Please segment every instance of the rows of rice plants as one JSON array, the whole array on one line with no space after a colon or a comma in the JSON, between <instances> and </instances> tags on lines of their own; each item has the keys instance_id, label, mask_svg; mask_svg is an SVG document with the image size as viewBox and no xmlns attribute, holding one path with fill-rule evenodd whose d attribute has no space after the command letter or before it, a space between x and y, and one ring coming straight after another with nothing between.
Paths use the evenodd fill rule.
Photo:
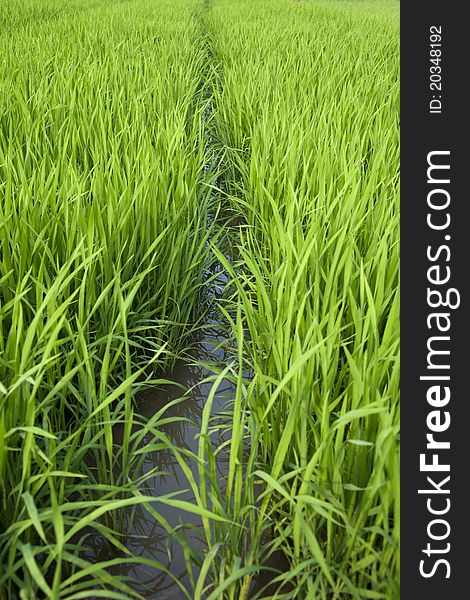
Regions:
<instances>
[{"instance_id":1,"label":"rows of rice plants","mask_svg":"<svg viewBox=\"0 0 470 600\"><path fill-rule=\"evenodd\" d=\"M0 16L0 540L0 599L139 598L131 582L113 571L124 559L164 573L167 565L129 555L122 508L140 505L184 547L191 587L182 594L193 599L319 598L394 599L398 597L399 502L398 305L398 4L393 0L339 1L239 0L9 0ZM209 268L215 261L230 277L219 307L232 328L233 362L216 366L201 422L197 455L175 446L164 432L165 411L146 421L134 411L137 391L158 381L158 373L169 372L203 319ZM146 453L161 447L174 453L195 499L192 506L172 496L145 497L145 484L155 474L141 469ZM159 502L199 514L207 550L199 556L182 534L173 531L158 510ZM225 414L214 420L212 406L217 389L228 378L237 389ZM105 559L89 561L83 551L91 532L103 540ZM265 589L259 573L271 569L275 578ZM216 461L226 455L226 476L221 480ZM232 262L227 259L226 243L235 245Z\"/></svg>"},{"instance_id":2,"label":"rows of rice plants","mask_svg":"<svg viewBox=\"0 0 470 600\"><path fill-rule=\"evenodd\" d=\"M223 190L232 210L246 222L239 230L239 264L226 265L236 287L233 303L239 306L240 324L249 332L242 351L255 376L244 389L244 423L238 423L242 401L235 400L233 436L247 435L253 452L244 466L238 462L238 485L253 489L257 481L264 485L249 536L258 543L258 563L263 531L270 525L272 544L264 543L264 552L282 551L289 561L289 573L279 576L276 597L315 598L398 598L399 538L399 365L398 361L399 267L398 171L399 159L399 47L397 3L388 2L317 2L218 0L207 19L214 60L219 67L214 99L219 139L225 153L226 179ZM247 522L247 509L231 506L230 517ZM240 584L241 596L251 575L247 572ZM241 496L248 502L251 490L245 489Z\"/></svg>"},{"instance_id":3,"label":"rows of rice plants","mask_svg":"<svg viewBox=\"0 0 470 600\"><path fill-rule=\"evenodd\" d=\"M112 578L105 565L86 563L81 552L90 531L98 532L111 547L123 552L117 508L143 500L136 495L141 457L132 455L144 433L134 430L133 396L159 370L168 368L182 348L200 313L202 286L209 258L207 248L208 177L201 122L204 105L196 101L205 56L196 42L198 31L193 15L197 2L137 0L133 2L82 0L64 3L57 0L11 0L2 6L0 37L0 324L0 598L89 598L91 589L103 597L129 597L130 587ZM123 443L117 447L113 438L114 425L124 423Z\"/></svg>"}]
</instances>

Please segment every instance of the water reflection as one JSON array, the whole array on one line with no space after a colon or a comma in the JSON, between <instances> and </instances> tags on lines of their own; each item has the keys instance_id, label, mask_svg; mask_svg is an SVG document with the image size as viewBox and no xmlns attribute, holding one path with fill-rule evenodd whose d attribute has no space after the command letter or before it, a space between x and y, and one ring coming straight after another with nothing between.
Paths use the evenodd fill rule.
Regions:
<instances>
[{"instance_id":1,"label":"water reflection","mask_svg":"<svg viewBox=\"0 0 470 600\"><path fill-rule=\"evenodd\" d=\"M209 291L200 308L205 317L205 323L197 338L193 340L191 355L177 362L170 373L160 374L169 383L162 383L137 394L135 406L136 423L141 422L141 428L160 413L155 426L179 450L191 472L195 482L199 483L198 469L195 460L189 457L189 452L197 456L202 413L212 387L215 374L228 365L236 363L237 350L229 332L229 325L217 304L227 293L230 284L227 273L219 262L214 262L208 275ZM206 546L202 536L201 519L194 514L158 503L154 508L176 533L172 536L143 506L138 505L120 512L120 531L127 533L118 539L134 556L159 561L189 590L190 584L183 547L178 538L184 537L190 549L193 565L202 560ZM138 449L130 447L128 452L134 452L132 478L142 478L144 482L141 487L143 494L155 497L184 490L177 499L194 501L187 478L173 451L167 446L150 429L142 437ZM186 597L171 577L161 570L127 562L124 555L119 566L113 568L113 573L137 581L131 586L147 600L178 600ZM236 385L229 379L223 379L213 397L211 425L220 425L213 430L211 438L216 447L230 438L230 428L225 426L235 395ZM110 548L98 533L92 531L87 541L87 556L95 561L116 558L116 548ZM222 491L228 468L228 455L220 450L216 456L216 468ZM123 423L114 426L113 437L118 455L123 445ZM233 246L228 243L220 246L228 261L233 262ZM139 425L133 425L133 433L138 433ZM193 573L195 580L198 574L195 569ZM135 456L139 449L145 451Z\"/></svg>"},{"instance_id":2,"label":"water reflection","mask_svg":"<svg viewBox=\"0 0 470 600\"><path fill-rule=\"evenodd\" d=\"M162 383L137 394L135 407L136 421L146 422L160 413L156 426L180 451L188 451L184 457L197 485L199 481L197 464L187 454L192 453L197 456L202 412L213 384L208 378L214 379L214 372L219 368L233 361L235 352L228 342L227 330L211 316L208 321L201 336L194 345L192 356L177 362L173 370L164 378L172 382ZM183 535L195 557L202 557L206 546L201 534L201 519L194 514L158 503L154 508L177 533L172 537L142 505L134 506L120 512L120 530L127 533L120 541L135 556L159 561L189 590L190 584L183 548L176 538ZM157 496L185 490L177 498L188 501L195 501L187 479L173 451L160 442L150 430L141 438L140 449L150 448L134 459L140 470L133 474L146 479L141 488L144 495ZM124 555L121 563L112 569L115 575L127 576L138 582L133 588L148 600L183 599L185 595L169 576L162 571L139 564L128 564ZM220 421L222 413L227 412L235 393L235 384L226 378L220 384L214 397L212 407L213 423ZM87 541L87 556L95 561L116 558L116 548L109 548L98 533L92 531ZM222 483L228 468L227 456L219 451L216 464L219 479ZM123 423L114 426L113 435L114 442L118 451L123 442ZM224 434L220 433L213 438L215 446L224 440ZM134 433L138 430L138 425L133 428Z\"/></svg>"}]
</instances>

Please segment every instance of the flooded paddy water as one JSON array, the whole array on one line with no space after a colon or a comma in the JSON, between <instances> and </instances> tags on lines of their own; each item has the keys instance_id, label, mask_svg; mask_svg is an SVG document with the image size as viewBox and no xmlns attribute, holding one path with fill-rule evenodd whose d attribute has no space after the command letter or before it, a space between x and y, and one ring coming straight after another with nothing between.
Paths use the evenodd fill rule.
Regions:
<instances>
[{"instance_id":1,"label":"flooded paddy water","mask_svg":"<svg viewBox=\"0 0 470 600\"><path fill-rule=\"evenodd\" d=\"M219 381L211 400L210 432L220 492L225 496L233 418L233 405L236 393L237 343L230 330L230 324L220 308L230 283L228 275L219 260L215 260L207 276L208 284L203 309L206 313L204 323L193 337L188 355L177 360L169 373L161 373L161 383L138 393L135 399L135 430L159 414L155 427L169 440L189 469L195 484L199 488L200 480L197 460L203 410L213 389L215 377L228 365L233 365L233 373ZM120 540L132 556L159 562L164 567L160 570L142 564L127 562L124 554L118 565L109 569L113 574L127 579L132 588L146 600L182 600L188 597L181 588L185 588L189 593L200 572L200 566L208 550L200 516L162 503L155 507L161 517L175 532L174 536L140 504L120 511L121 532L125 532ZM158 442L153 433L147 433L140 444L141 461L140 472L133 475L135 479L142 479L141 493L147 496L156 497L174 494L179 499L195 504L195 498L188 479L173 449ZM269 583L278 573L288 571L287 559L279 552L275 552L253 578L247 598L252 598L263 589L274 593L274 587L269 591ZM110 548L96 532L91 532L87 538L85 557L92 562L108 561L121 556L115 548ZM233 264L235 236L227 229L224 243L220 245L226 259ZM124 424L119 423L113 427L113 440L116 447L122 445ZM252 375L247 368L243 368L243 377L248 382ZM188 571L188 557L185 552L191 552L191 575ZM257 493L262 493L262 485L256 485ZM242 224L239 219L231 222L236 226Z\"/></svg>"},{"instance_id":2,"label":"flooded paddy water","mask_svg":"<svg viewBox=\"0 0 470 600\"><path fill-rule=\"evenodd\" d=\"M197 457L199 440L198 436L203 409L213 383L202 381L211 375L207 368L197 364L191 365L180 360L169 376L173 382L142 392L136 400L136 414L145 420L161 410L164 423L159 428L180 451L188 451ZM190 582L183 547L141 506L129 508L123 516L124 529L128 531L124 543L132 555L160 561L188 590ZM155 497L176 492L180 500L191 502L195 500L188 481L175 455L170 448L145 451L145 443L142 448L144 455L141 476L151 474L142 487L142 493ZM126 564L124 556L122 564L114 570L116 574L129 576L138 583L134 589L149 600L170 598L183 599L185 595L169 575L150 569L144 565ZM200 517L189 512L161 504L157 507L160 515L165 521L182 534L191 550L201 556L206 547L203 537ZM213 411L214 417L228 409L228 404L234 393L234 384L225 379L219 387L213 401ZM222 482L227 470L227 458L220 452L217 456L217 470ZM195 459L186 455L185 460L197 484L199 483L198 466ZM100 560L104 559L99 547L93 548L91 537L89 548ZM147 437L148 444L153 444L152 436ZM219 446L221 439L215 439L214 444ZM181 385L187 390L184 396ZM115 439L119 442L119 431Z\"/></svg>"},{"instance_id":3,"label":"flooded paddy water","mask_svg":"<svg viewBox=\"0 0 470 600\"><path fill-rule=\"evenodd\" d=\"M199 485L199 470L196 458L198 454L199 438L203 410L213 386L215 374L236 359L236 347L230 335L229 324L216 303L223 295L228 282L228 277L221 264L215 260L207 277L209 281L201 310L206 313L204 323L193 337L190 350L184 359L178 359L169 373L161 374L161 383L138 393L135 399L135 420L143 425L159 413L158 428L177 450L189 468L195 483ZM136 582L131 586L147 600L183 599L187 597L175 582L174 577L187 589L191 587L183 546L139 504L120 513L122 531L127 532L121 541L133 556L158 561L168 570L168 574L140 564L128 563L123 555L121 565L112 568L115 575L128 577ZM194 502L195 498L187 478L172 448L156 444L153 434L149 433L143 439L139 449L143 456L140 473L135 475L144 480L141 491L145 495L157 497L174 493L180 501ZM215 455L217 472L222 485L228 469L228 457L222 443L229 441L229 431L223 424L233 417L230 412L236 389L234 380L226 378L220 382L212 399L211 423L214 427L213 446L218 449ZM184 538L192 552L202 558L207 546L204 540L200 517L192 513L159 503L157 509L161 517ZM87 540L86 558L94 562L116 558L116 550L104 547L100 534L91 533ZM113 429L113 439L116 446L122 444L124 424L116 424ZM227 246L226 258L231 260L230 250ZM198 573L195 567L192 576L197 580Z\"/></svg>"}]
</instances>

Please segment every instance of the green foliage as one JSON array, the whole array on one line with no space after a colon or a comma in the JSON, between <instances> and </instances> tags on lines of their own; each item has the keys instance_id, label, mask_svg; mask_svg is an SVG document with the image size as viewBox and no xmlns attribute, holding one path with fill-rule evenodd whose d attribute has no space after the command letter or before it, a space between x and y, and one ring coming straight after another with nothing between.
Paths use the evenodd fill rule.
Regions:
<instances>
[{"instance_id":1,"label":"green foliage","mask_svg":"<svg viewBox=\"0 0 470 600\"><path fill-rule=\"evenodd\" d=\"M116 580L100 565L89 565L78 555L80 534L92 526L119 550L117 510L136 495L132 449L133 396L157 368L169 368L197 319L209 256L206 249L208 200L201 106L195 107L194 98L200 83L203 53L195 51L194 5L173 6L172 2L60 2L45 0L40 2L8 3L0 37L0 284L0 466L1 598L37 598L40 593L52 598L73 598L76 590L108 589L111 582L127 598L128 586ZM122 447L115 447L114 425L127 422ZM97 502L106 508L105 521L94 512Z\"/></svg>"},{"instance_id":2,"label":"green foliage","mask_svg":"<svg viewBox=\"0 0 470 600\"><path fill-rule=\"evenodd\" d=\"M109 0L7 0L0 21L0 599L139 598L129 579L112 572L122 558L166 573L167 567L155 560L132 556L124 544L126 507L140 507L183 546L192 585L184 596L197 599L304 598L309 600L342 598L394 600L399 597L399 214L399 48L397 3L392 1L196 0ZM134 394L155 382L157 369L169 372L203 318L208 266L217 260L230 277L220 308L230 324L233 362L214 369L213 386L202 415L196 455L176 445L163 431L165 409L147 420L134 412ZM143 493L143 484L156 473L141 471L146 452L159 447L173 453L195 498L192 504L171 494L154 498ZM208 552L198 557L180 531L172 529L157 508L162 504L198 515ZM289 570L276 575L272 590L253 590L257 575L279 551L288 562ZM237 386L224 422L213 419L212 401L224 378ZM117 558L91 562L81 552L91 534L98 533ZM212 214L218 212L235 217L214 237ZM224 236L236 246L234 262L227 261ZM221 481L216 461L226 455L226 477Z\"/></svg>"},{"instance_id":3,"label":"green foliage","mask_svg":"<svg viewBox=\"0 0 470 600\"><path fill-rule=\"evenodd\" d=\"M227 168L226 195L234 212L243 218L238 247L239 263L226 265L236 289L234 301L241 305L241 318L249 334L243 350L255 376L245 392L245 424L252 448L256 445L258 470L247 474L247 483L261 477L265 490L258 516L258 532L271 521L275 541L289 559L292 571L278 581L290 580L295 598L397 598L399 574L399 471L398 448L399 414L399 251L398 178L399 156L399 44L397 16L390 3L320 2L235 2L219 0L208 18L213 51L220 68L214 99L220 142L225 151Z\"/></svg>"}]
</instances>

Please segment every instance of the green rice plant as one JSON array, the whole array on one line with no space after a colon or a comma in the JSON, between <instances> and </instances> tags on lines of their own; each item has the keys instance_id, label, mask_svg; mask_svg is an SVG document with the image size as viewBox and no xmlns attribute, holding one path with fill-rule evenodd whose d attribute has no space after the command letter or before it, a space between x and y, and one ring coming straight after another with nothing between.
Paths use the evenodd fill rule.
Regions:
<instances>
[{"instance_id":1,"label":"green rice plant","mask_svg":"<svg viewBox=\"0 0 470 600\"><path fill-rule=\"evenodd\" d=\"M358 2L273 0L201 1L8 0L0 18L0 571L0 598L140 598L128 576L112 574L119 562L140 563L161 573L169 570L161 561L133 556L126 544L129 508L143 510L183 547L191 583L184 596L197 599L316 598L396 599L399 593L399 546L398 141L398 5L391 0ZM171 403L147 420L135 413L134 400L139 390L159 382L190 343L191 333L203 322L207 291L217 278L206 273L215 260L229 278L219 307L231 329L230 338L220 343L236 347L228 364L210 365L212 388L203 411L196 453L177 446L162 430L171 417ZM192 503L173 495L144 495L143 488L159 471L142 472L146 453L162 449L173 453L193 495ZM158 509L163 505L199 516L206 550L198 556L181 529L170 526ZM224 415L213 415L214 394L226 378L237 388ZM99 536L107 558L89 557L85 551L91 536ZM272 570L275 577L270 587L260 583L259 572ZM219 231L213 215L235 215ZM281 554L285 565L276 571L269 563ZM225 247L232 242L237 246L230 261ZM225 460L226 474L221 480L217 463Z\"/></svg>"},{"instance_id":2,"label":"green rice plant","mask_svg":"<svg viewBox=\"0 0 470 600\"><path fill-rule=\"evenodd\" d=\"M110 598L136 595L124 580L111 576L108 564L91 564L82 553L90 529L99 532L110 546L129 555L122 543L121 509L134 502L145 503L138 490L139 455L130 453L135 444L133 398L138 390L156 380L157 369L168 369L187 344L191 329L198 325L204 278L210 259L207 249L209 200L206 145L201 124L205 105L197 98L204 56L196 44L198 32L192 16L196 3L112 2L42 0L10 3L2 17L0 40L0 373L0 565L0 598L73 598L99 596ZM123 440L117 448L116 428L124 422Z\"/></svg>"},{"instance_id":3,"label":"green rice plant","mask_svg":"<svg viewBox=\"0 0 470 600\"><path fill-rule=\"evenodd\" d=\"M230 264L218 253L236 287L234 301L242 306L240 320L250 333L243 349L255 375L246 392L245 423L258 456L245 480L255 475L265 483L258 515L257 534L273 521L275 545L288 558L291 573L279 576L277 597L314 598L397 598L399 577L398 340L399 329L398 166L399 149L398 110L398 23L395 3L289 2L231 2L219 0L207 17L214 58L221 66L214 96L218 137L226 155L226 178L223 195L246 224L239 228L239 262Z\"/></svg>"}]
</instances>

